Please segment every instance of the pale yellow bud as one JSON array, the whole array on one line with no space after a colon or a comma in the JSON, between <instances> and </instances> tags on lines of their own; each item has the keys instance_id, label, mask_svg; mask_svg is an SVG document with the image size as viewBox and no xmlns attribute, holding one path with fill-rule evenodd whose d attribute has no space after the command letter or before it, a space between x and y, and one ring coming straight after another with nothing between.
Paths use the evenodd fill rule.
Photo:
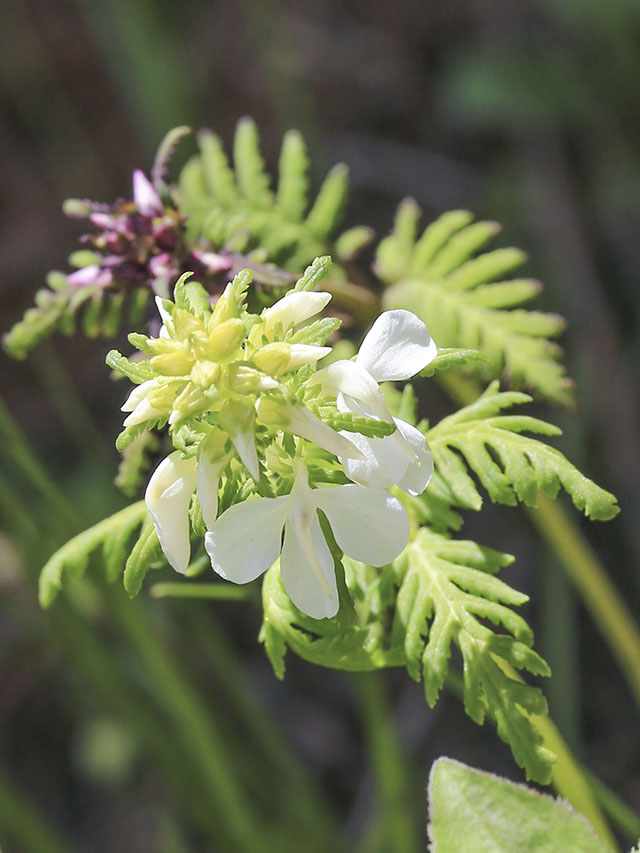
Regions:
<instances>
[{"instance_id":1,"label":"pale yellow bud","mask_svg":"<svg viewBox=\"0 0 640 853\"><path fill-rule=\"evenodd\" d=\"M207 357L213 360L220 360L231 357L235 352L244 338L244 324L239 318L233 318L224 321L219 325L210 333L207 341L203 346Z\"/></svg>"},{"instance_id":2,"label":"pale yellow bud","mask_svg":"<svg viewBox=\"0 0 640 853\"><path fill-rule=\"evenodd\" d=\"M238 309L231 285L229 284L214 306L213 311L208 321L208 330L211 331L226 320L238 317Z\"/></svg>"},{"instance_id":3,"label":"pale yellow bud","mask_svg":"<svg viewBox=\"0 0 640 853\"><path fill-rule=\"evenodd\" d=\"M287 370L291 354L291 345L284 343L271 343L259 349L253 357L253 361L259 369L272 376L278 376Z\"/></svg>"},{"instance_id":4,"label":"pale yellow bud","mask_svg":"<svg viewBox=\"0 0 640 853\"><path fill-rule=\"evenodd\" d=\"M271 390L278 388L279 386L278 382L255 368L244 364L231 364L227 371L227 383L231 391L240 394L245 394Z\"/></svg>"},{"instance_id":5,"label":"pale yellow bud","mask_svg":"<svg viewBox=\"0 0 640 853\"><path fill-rule=\"evenodd\" d=\"M161 374L172 376L179 376L186 375L190 372L193 361L193 357L188 355L183 351L175 351L153 356L150 360L151 366Z\"/></svg>"},{"instance_id":6,"label":"pale yellow bud","mask_svg":"<svg viewBox=\"0 0 640 853\"><path fill-rule=\"evenodd\" d=\"M220 366L217 362L200 360L194 364L190 372L190 378L193 383L202 387L208 387L215 384L221 376L221 370Z\"/></svg>"},{"instance_id":7,"label":"pale yellow bud","mask_svg":"<svg viewBox=\"0 0 640 853\"><path fill-rule=\"evenodd\" d=\"M290 422L290 405L271 397L262 397L257 402L256 409L258 420L266 426L273 428L281 429L287 427Z\"/></svg>"},{"instance_id":8,"label":"pale yellow bud","mask_svg":"<svg viewBox=\"0 0 640 853\"><path fill-rule=\"evenodd\" d=\"M199 319L189 312L182 309L176 309L173 317L174 335L176 338L183 339L198 333L202 334L206 331L203 324Z\"/></svg>"}]
</instances>

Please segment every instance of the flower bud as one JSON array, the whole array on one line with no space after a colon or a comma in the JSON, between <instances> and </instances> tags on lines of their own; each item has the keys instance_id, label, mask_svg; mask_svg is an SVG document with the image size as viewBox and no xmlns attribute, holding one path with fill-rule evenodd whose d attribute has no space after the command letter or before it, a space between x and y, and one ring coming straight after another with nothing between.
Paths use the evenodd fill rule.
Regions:
<instances>
[{"instance_id":1,"label":"flower bud","mask_svg":"<svg viewBox=\"0 0 640 853\"><path fill-rule=\"evenodd\" d=\"M255 354L253 360L255 364L259 369L272 376L278 376L287 370L291 356L291 345L284 343L271 343L259 349Z\"/></svg>"},{"instance_id":2,"label":"flower bud","mask_svg":"<svg viewBox=\"0 0 640 853\"><path fill-rule=\"evenodd\" d=\"M153 356L150 360L151 366L160 373L169 376L182 376L190 373L193 363L193 358L183 351L175 351Z\"/></svg>"},{"instance_id":3,"label":"flower bud","mask_svg":"<svg viewBox=\"0 0 640 853\"><path fill-rule=\"evenodd\" d=\"M203 351L203 355L210 359L218 361L233 355L239 346L244 337L244 323L239 318L231 318L216 326L210 334L207 341L202 347Z\"/></svg>"},{"instance_id":4,"label":"flower bud","mask_svg":"<svg viewBox=\"0 0 640 853\"><path fill-rule=\"evenodd\" d=\"M208 387L215 384L219 379L221 372L220 365L216 362L210 361L198 360L193 366L190 372L190 378L193 383L202 387Z\"/></svg>"},{"instance_id":5,"label":"flower bud","mask_svg":"<svg viewBox=\"0 0 640 853\"><path fill-rule=\"evenodd\" d=\"M279 387L278 382L255 368L242 363L229 365L226 376L228 385L231 391L238 394L243 394L252 393L263 391L273 390Z\"/></svg>"}]
</instances>

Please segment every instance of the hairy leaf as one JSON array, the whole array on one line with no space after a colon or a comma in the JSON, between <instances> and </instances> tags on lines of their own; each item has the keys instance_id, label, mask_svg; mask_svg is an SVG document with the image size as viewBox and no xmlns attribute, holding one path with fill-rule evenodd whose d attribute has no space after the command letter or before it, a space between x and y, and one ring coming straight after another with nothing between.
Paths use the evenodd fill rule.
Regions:
<instances>
[{"instance_id":1,"label":"hairy leaf","mask_svg":"<svg viewBox=\"0 0 640 853\"><path fill-rule=\"evenodd\" d=\"M475 769L448 758L440 758L433 765L429 779L430 835L432 853L460 853L467 850L476 853L513 853L517 851L535 851L541 853L607 853L610 849L596 834L583 816L575 813L567 803L542 794L535 790Z\"/></svg>"}]
</instances>

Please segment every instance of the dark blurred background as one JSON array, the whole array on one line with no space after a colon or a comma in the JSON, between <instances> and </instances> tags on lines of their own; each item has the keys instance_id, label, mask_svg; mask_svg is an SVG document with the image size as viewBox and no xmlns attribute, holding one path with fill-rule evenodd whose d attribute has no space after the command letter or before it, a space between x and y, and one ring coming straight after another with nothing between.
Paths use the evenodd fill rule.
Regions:
<instances>
[{"instance_id":1,"label":"dark blurred background","mask_svg":"<svg viewBox=\"0 0 640 853\"><path fill-rule=\"evenodd\" d=\"M1 331L21 317L50 268L64 269L81 228L60 213L67 196L105 200L129 194L132 168L148 169L159 141L172 125L211 126L229 145L237 119L248 114L258 122L268 167L273 172L283 131L296 126L309 142L316 181L336 161L347 162L353 180L346 224L368 223L381 235L390 227L397 202L411 194L424 209L425 223L446 209L464 207L504 225L499 244L521 246L531 257L524 273L546 283L539 307L565 314L569 328L563 339L570 374L577 382L578 413L539 406L539 413L564 427L559 445L586 474L617 494L624 513L610 525L580 524L634 613L638 613L640 578L638 357L640 353L638 286L640 207L640 3L633 0L523 0L511 4L482 0L299 3L264 0L169 2L165 0L5 0L0 6ZM17 443L3 464L0 548L0 769L0 840L17 795L80 851L209 850L217 847L180 798L180 784L140 735L145 721L128 710L127 697L140 695L153 720L156 713L143 653L89 586L62 618L39 612L32 581L55 542L55 533L38 535L47 495L32 500ZM277 683L257 642L258 614L236 605L144 601L139 612L197 689L227 738L245 738L245 724L230 698L229 672L236 672L245 698L273 728L300 774L322 789L321 797L352 848L368 831L375 810L366 738L358 708L364 695L356 678L290 660L286 680ZM468 522L465 533L518 556L505 578L534 599L527 612L555 676L545 687L554 718L577 755L630 805L640 806L640 741L632 694L557 563L519 512L498 509ZM123 391L108 380L104 362L107 342L57 338L21 364L0 355L0 394L68 500L78 529L124 503L110 484L117 461L113 443ZM492 728L475 728L451 694L429 712L421 689L399 671L386 676L394 719L415 778L416 822L425 821L424 786L432 759L443 753L521 781L523 777ZM91 642L86 625L99 634L123 694L119 703L107 676L77 653ZM279 789L281 769L265 758L253 773L255 787ZM426 389L425 412L435 420L449 409L436 390ZM38 521L16 526L13 497L20 495ZM273 809L296 812L284 788Z\"/></svg>"}]
</instances>

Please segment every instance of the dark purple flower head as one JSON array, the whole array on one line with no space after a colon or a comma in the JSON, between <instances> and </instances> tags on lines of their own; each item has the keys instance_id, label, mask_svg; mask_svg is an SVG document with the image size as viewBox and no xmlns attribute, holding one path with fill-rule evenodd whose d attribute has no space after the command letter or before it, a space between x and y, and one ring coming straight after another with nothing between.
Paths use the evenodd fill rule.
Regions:
<instances>
[{"instance_id":1,"label":"dark purple flower head","mask_svg":"<svg viewBox=\"0 0 640 853\"><path fill-rule=\"evenodd\" d=\"M174 198L164 182L164 176L154 168L155 183L137 168L133 173L133 199L121 199L110 205L84 200L67 200L64 209L66 214L76 218L88 219L95 230L80 236L80 244L93 252L94 259L91 264L68 275L67 280L72 287L94 286L112 289L131 289L137 287L146 287L163 296L167 296L171 284L185 271L191 271L214 293L220 288L219 273L231 269L232 258L214 252L190 248L186 242L185 221Z\"/></svg>"}]
</instances>

